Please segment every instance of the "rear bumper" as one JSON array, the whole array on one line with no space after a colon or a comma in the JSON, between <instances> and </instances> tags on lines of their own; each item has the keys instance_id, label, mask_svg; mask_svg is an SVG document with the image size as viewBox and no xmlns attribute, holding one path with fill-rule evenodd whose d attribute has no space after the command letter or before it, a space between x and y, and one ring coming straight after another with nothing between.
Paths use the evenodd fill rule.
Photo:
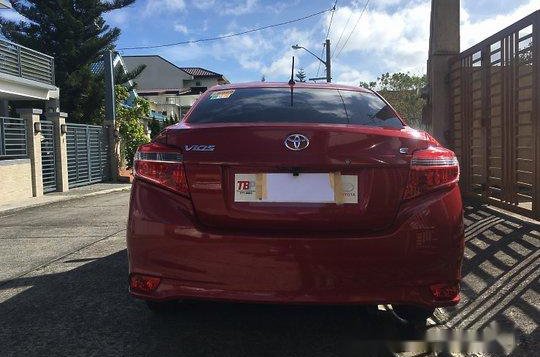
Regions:
<instances>
[{"instance_id":1,"label":"rear bumper","mask_svg":"<svg viewBox=\"0 0 540 357\"><path fill-rule=\"evenodd\" d=\"M463 247L462 204L458 188L436 193L402 206L394 228L385 234L371 236L315 235L288 235L226 234L197 227L192 220L193 214L189 201L176 195L136 180L133 185L127 237L130 273L158 276L162 279L157 289L150 293L131 291L132 296L150 300L165 300L183 298L275 303L366 304L400 303L432 307L452 305L459 301L459 295L443 299L434 299L429 287L434 284L454 284L459 281Z\"/></svg>"}]
</instances>

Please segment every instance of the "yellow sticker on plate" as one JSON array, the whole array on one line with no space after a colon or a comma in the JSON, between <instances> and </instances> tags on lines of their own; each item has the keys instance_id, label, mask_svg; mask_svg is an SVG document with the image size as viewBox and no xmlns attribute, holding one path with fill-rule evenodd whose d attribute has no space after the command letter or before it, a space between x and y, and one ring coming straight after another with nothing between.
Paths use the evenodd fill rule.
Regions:
<instances>
[{"instance_id":1,"label":"yellow sticker on plate","mask_svg":"<svg viewBox=\"0 0 540 357\"><path fill-rule=\"evenodd\" d=\"M227 99L236 91L234 90L223 90L221 91L216 91L211 93L210 98L211 100L220 99Z\"/></svg>"}]
</instances>

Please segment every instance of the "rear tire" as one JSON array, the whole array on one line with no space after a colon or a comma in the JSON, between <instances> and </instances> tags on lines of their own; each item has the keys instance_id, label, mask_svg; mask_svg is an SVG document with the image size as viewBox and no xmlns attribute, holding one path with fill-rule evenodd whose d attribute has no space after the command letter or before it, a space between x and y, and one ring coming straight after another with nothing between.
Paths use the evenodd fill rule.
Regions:
<instances>
[{"instance_id":1,"label":"rear tire","mask_svg":"<svg viewBox=\"0 0 540 357\"><path fill-rule=\"evenodd\" d=\"M177 301L176 300L168 301L156 301L146 300L146 303L149 310L157 314L161 314L168 313L174 311L177 305Z\"/></svg>"},{"instance_id":2,"label":"rear tire","mask_svg":"<svg viewBox=\"0 0 540 357\"><path fill-rule=\"evenodd\" d=\"M435 308L425 308L417 306L407 305L397 305L392 307L396 315L402 319L412 324L417 325L425 325L426 321L429 317L433 315Z\"/></svg>"}]
</instances>

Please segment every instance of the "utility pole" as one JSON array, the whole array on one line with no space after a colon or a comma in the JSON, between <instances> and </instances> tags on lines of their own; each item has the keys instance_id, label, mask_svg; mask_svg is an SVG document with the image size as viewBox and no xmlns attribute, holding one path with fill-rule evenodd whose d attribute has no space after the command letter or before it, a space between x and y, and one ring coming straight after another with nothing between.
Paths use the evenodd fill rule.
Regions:
<instances>
[{"instance_id":1,"label":"utility pole","mask_svg":"<svg viewBox=\"0 0 540 357\"><path fill-rule=\"evenodd\" d=\"M326 49L326 62L325 60L326 68L326 81L329 83L331 83L331 56L330 43L330 39L326 39L325 47Z\"/></svg>"},{"instance_id":2,"label":"utility pole","mask_svg":"<svg viewBox=\"0 0 540 357\"><path fill-rule=\"evenodd\" d=\"M295 50L302 49L306 51L316 58L322 63L325 65L326 71L326 77L316 78L309 78L309 80L313 80L313 81L326 79L327 82L330 83L332 78L331 75L331 61L330 40L326 39L325 45L326 53L326 60L324 60L308 49L297 44L290 47Z\"/></svg>"},{"instance_id":3,"label":"utility pole","mask_svg":"<svg viewBox=\"0 0 540 357\"><path fill-rule=\"evenodd\" d=\"M105 88L105 122L115 124L115 104L114 81L114 72L113 55L112 51L107 51L104 55L103 62L104 66Z\"/></svg>"},{"instance_id":4,"label":"utility pole","mask_svg":"<svg viewBox=\"0 0 540 357\"><path fill-rule=\"evenodd\" d=\"M104 128L105 128L108 141L108 156L110 179L114 182L118 181L119 161L118 151L117 148L118 134L116 130L115 119L116 115L115 108L114 74L113 52L108 50L103 56L105 89L105 113Z\"/></svg>"}]
</instances>

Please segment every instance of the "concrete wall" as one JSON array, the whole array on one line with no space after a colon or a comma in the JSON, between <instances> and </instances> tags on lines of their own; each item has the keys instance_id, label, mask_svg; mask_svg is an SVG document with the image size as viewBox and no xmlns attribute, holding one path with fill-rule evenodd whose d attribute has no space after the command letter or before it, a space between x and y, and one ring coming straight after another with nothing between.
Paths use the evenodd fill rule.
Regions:
<instances>
[{"instance_id":1,"label":"concrete wall","mask_svg":"<svg viewBox=\"0 0 540 357\"><path fill-rule=\"evenodd\" d=\"M0 179L1 183L0 188L0 205L31 197L33 196L32 185L32 180L31 163L30 159L22 159L18 160L0 160Z\"/></svg>"}]
</instances>

